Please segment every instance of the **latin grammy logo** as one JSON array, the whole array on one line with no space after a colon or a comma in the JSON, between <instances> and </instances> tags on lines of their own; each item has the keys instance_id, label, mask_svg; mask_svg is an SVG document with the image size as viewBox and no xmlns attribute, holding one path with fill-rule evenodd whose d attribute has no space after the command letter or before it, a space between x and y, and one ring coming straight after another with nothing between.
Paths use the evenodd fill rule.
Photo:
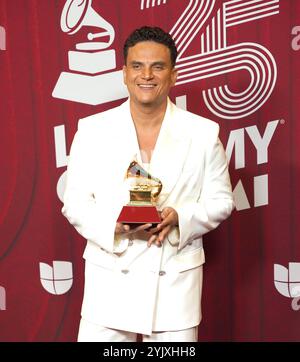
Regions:
<instances>
[{"instance_id":1,"label":"latin grammy logo","mask_svg":"<svg viewBox=\"0 0 300 362\"><path fill-rule=\"evenodd\" d=\"M53 97L88 104L96 105L119 99L124 98L128 95L127 90L123 82L123 77L122 70L116 71L110 71L116 68L116 54L114 49L108 49L113 43L115 36L115 32L113 26L96 12L92 7L92 0L67 0L62 12L61 19L61 28L63 32L72 35L80 31L83 27L90 26L102 29L97 33L88 33L87 37L88 41L76 44L76 50L72 50L68 52L68 59L70 72L62 72L52 93Z\"/></svg>"}]
</instances>

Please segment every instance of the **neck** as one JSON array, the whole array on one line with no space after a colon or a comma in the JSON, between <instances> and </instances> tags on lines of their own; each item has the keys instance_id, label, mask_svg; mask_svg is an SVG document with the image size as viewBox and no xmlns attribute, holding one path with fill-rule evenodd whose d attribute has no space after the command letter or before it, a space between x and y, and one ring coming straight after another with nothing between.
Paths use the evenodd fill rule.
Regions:
<instances>
[{"instance_id":1,"label":"neck","mask_svg":"<svg viewBox=\"0 0 300 362\"><path fill-rule=\"evenodd\" d=\"M149 128L154 128L161 125L162 121L163 121L167 106L167 100L160 105L155 107L151 106L136 105L131 99L130 101L130 109L133 120L136 127Z\"/></svg>"}]
</instances>

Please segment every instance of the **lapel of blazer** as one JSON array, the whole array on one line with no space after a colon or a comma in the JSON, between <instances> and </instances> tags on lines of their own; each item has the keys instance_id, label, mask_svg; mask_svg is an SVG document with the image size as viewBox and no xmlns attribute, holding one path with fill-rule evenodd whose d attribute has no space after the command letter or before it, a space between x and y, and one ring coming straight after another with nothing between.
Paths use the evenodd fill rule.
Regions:
<instances>
[{"instance_id":1,"label":"lapel of blazer","mask_svg":"<svg viewBox=\"0 0 300 362\"><path fill-rule=\"evenodd\" d=\"M180 119L181 113L173 103L169 99L166 112L158 138L155 146L150 165L150 171L151 175L160 179L163 185L162 191L159 198L158 203L159 208L165 202L169 194L175 186L182 172L183 168L188 152L191 140L187 135L184 125L184 119Z\"/></svg>"},{"instance_id":2,"label":"lapel of blazer","mask_svg":"<svg viewBox=\"0 0 300 362\"><path fill-rule=\"evenodd\" d=\"M119 137L119 143L121 146L119 150L119 158L124 162L122 165L124 169L124 175L132 160L136 160L141 163L140 154L138 141L137 139L135 127L131 115L130 109L129 98L126 102L121 105L120 110L120 115L121 121L120 119L119 133L118 131Z\"/></svg>"},{"instance_id":3,"label":"lapel of blazer","mask_svg":"<svg viewBox=\"0 0 300 362\"><path fill-rule=\"evenodd\" d=\"M139 154L139 147L134 124L131 116L129 99L119 107L117 115L119 117L118 122L115 123L112 130L112 134L114 135L114 155L113 159L114 165L113 169L115 174L111 176L116 178L118 193L119 197L116 197L116 201L119 205L120 208L129 201L129 193L128 184L125 180L127 171L130 164L133 160L141 161Z\"/></svg>"}]
</instances>

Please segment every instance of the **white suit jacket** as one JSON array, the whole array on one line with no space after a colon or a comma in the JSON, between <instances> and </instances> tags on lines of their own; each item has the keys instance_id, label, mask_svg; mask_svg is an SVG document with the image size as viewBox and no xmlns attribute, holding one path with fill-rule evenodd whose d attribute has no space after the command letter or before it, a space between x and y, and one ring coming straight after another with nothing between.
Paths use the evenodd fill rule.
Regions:
<instances>
[{"instance_id":1,"label":"white suit jacket","mask_svg":"<svg viewBox=\"0 0 300 362\"><path fill-rule=\"evenodd\" d=\"M173 207L179 214L179 227L174 229L165 240L161 249L155 246L147 247L145 241L135 240L131 246L127 239L116 241L114 237L115 223L122 208L129 200L129 193L124 179L126 171L131 161L135 158L140 161L140 153L136 133L130 112L129 101L111 110L88 117L79 121L78 130L73 140L68 167L63 213L82 236L88 240L84 256L90 267L86 271L85 292L82 310L82 316L91 321L109 327L151 335L151 331L185 329L198 324L201 319L202 266L204 259L202 236L215 228L230 215L234 207L226 157L221 143L218 137L219 127L216 123L178 108L168 100L168 104L166 112L150 163L150 174L160 179L163 185L157 206L160 210L167 206Z\"/></svg>"}]
</instances>

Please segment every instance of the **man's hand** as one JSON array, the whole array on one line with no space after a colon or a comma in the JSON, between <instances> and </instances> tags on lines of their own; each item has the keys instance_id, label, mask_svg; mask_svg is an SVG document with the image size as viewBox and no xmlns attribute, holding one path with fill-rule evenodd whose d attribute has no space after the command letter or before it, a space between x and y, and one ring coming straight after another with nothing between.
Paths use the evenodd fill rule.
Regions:
<instances>
[{"instance_id":1,"label":"man's hand","mask_svg":"<svg viewBox=\"0 0 300 362\"><path fill-rule=\"evenodd\" d=\"M148 241L147 245L149 247L153 244L157 245L158 247L162 246L162 242L172 229L174 227L178 225L178 215L176 211L176 210L171 207L167 207L162 210L161 214L162 222L155 228L150 229L149 231L153 234Z\"/></svg>"},{"instance_id":2,"label":"man's hand","mask_svg":"<svg viewBox=\"0 0 300 362\"><path fill-rule=\"evenodd\" d=\"M131 229L129 225L120 223L116 223L115 232L116 235L125 234L129 235L139 231L142 231L147 229L151 227L152 226L151 222L150 224L143 224L135 228Z\"/></svg>"}]
</instances>

